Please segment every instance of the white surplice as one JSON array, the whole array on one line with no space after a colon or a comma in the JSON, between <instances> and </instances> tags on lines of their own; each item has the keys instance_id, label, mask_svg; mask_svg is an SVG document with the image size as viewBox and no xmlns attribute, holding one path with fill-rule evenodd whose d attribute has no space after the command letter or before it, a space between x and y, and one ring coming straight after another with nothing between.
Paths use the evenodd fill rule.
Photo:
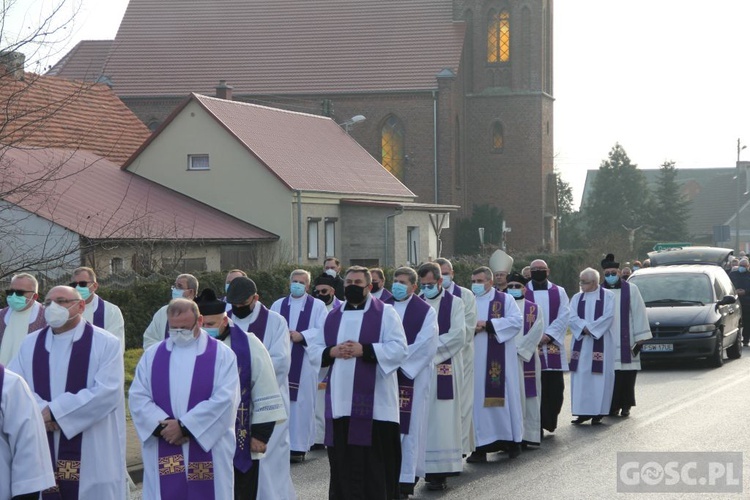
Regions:
<instances>
[{"instance_id":1,"label":"white surplice","mask_svg":"<svg viewBox=\"0 0 750 500\"><path fill-rule=\"evenodd\" d=\"M434 378L431 382L427 421L427 435L425 459L426 473L432 474L461 472L463 468L463 428L461 419L460 378L455 374L463 374L463 366L461 352L466 342L466 321L463 301L457 297L453 298L451 312L451 321L449 331L438 336L438 347L433 364L437 366L448 359L452 359L453 399L440 401L437 397L437 383ZM424 300L436 311L436 315L439 319L440 305L445 289L436 298Z\"/></svg>"},{"instance_id":2,"label":"white surplice","mask_svg":"<svg viewBox=\"0 0 750 500\"><path fill-rule=\"evenodd\" d=\"M583 338L577 370L571 373L570 379L571 385L571 407L573 416L588 416L607 415L610 410L614 385L614 365L615 355L614 350L615 342L612 327L614 316L614 294L608 290L604 290L603 314L595 320L595 309L601 288L597 287L596 291L584 293L579 291L570 301L570 329L573 335L572 341ZM604 338L604 346L603 373L592 373L592 363L594 339ZM577 315L578 302L585 296L585 318L581 319ZM585 326L590 331L591 335L581 335Z\"/></svg>"},{"instance_id":3,"label":"white surplice","mask_svg":"<svg viewBox=\"0 0 750 500\"><path fill-rule=\"evenodd\" d=\"M33 375L33 355L37 338L45 329L32 333L26 337L17 356L8 367L24 378L34 394L40 411L48 406L61 430L54 433L55 456L58 452L60 431L69 439L83 432L79 494L79 498L100 498L125 499L128 493L126 480L125 445L124 367L120 341L113 335L93 325L93 337L87 379L87 387L74 394L65 391L70 358L74 342L81 338L86 322L81 320L78 325L69 331L55 334L48 328L44 343L45 348L49 353L50 393L51 401L42 400L34 390Z\"/></svg>"},{"instance_id":4,"label":"white surplice","mask_svg":"<svg viewBox=\"0 0 750 500\"><path fill-rule=\"evenodd\" d=\"M567 332L570 312L569 309L569 300L566 292L564 288L557 285L560 300L558 313L555 321L550 322L551 316L549 294L553 283L548 282L548 290L534 290L534 286L533 281L529 281L527 288L532 291L534 298L533 302L540 307L544 315L544 333L552 338L554 342L560 350L561 358L561 369L557 369L549 368L549 362L547 371L568 371L568 366L565 341ZM547 345L542 346L542 356L547 356Z\"/></svg>"},{"instance_id":5,"label":"white surplice","mask_svg":"<svg viewBox=\"0 0 750 500\"><path fill-rule=\"evenodd\" d=\"M15 311L9 307L4 308L4 318L5 328L0 337L0 364L7 365L13 360L26 336L30 333L30 325L36 320L40 313L42 306L37 301L30 308L23 311Z\"/></svg>"},{"instance_id":6,"label":"white surplice","mask_svg":"<svg viewBox=\"0 0 750 500\"><path fill-rule=\"evenodd\" d=\"M104 303L104 324L102 328L116 336L120 341L124 353L125 348L125 328L123 315L119 307L114 304L103 299L95 294L90 302L86 304L83 314L84 319L93 324L94 313L99 306L100 301Z\"/></svg>"},{"instance_id":7,"label":"white surplice","mask_svg":"<svg viewBox=\"0 0 750 500\"><path fill-rule=\"evenodd\" d=\"M144 332L143 341L143 347L145 351L150 347L160 342L165 339L165 335L168 323L167 312L168 305L165 305L155 312L150 323Z\"/></svg>"},{"instance_id":8,"label":"white surplice","mask_svg":"<svg viewBox=\"0 0 750 500\"><path fill-rule=\"evenodd\" d=\"M523 440L527 442L537 444L541 442L541 370L538 352L538 345L544 333L544 316L538 305L535 305L537 309L536 314L536 319L531 326L528 332L524 335L523 328L520 334L515 337L517 353L519 358L520 389L521 401L523 409L523 417L524 427ZM524 363L534 358L534 377L537 397L526 397ZM516 303L522 315L524 314L526 299L518 299Z\"/></svg>"},{"instance_id":9,"label":"white surplice","mask_svg":"<svg viewBox=\"0 0 750 500\"><path fill-rule=\"evenodd\" d=\"M208 340L206 332L202 330L200 336L185 346L175 346L171 338L164 341L171 352L169 363L169 385L171 406L175 416L188 430L201 448L212 453L215 498L220 499L233 499L234 478L233 459L235 451L235 421L239 398L239 381L236 358L232 350L219 341L217 348L212 392L210 398L199 403L187 411L196 357L205 352ZM143 483L143 497L155 500L161 499L158 466L158 438L152 434L162 420L169 418L166 412L154 403L152 388L152 366L159 344L146 350L137 366L135 376L129 392L129 405L134 426L141 441L144 470ZM185 472L187 476L190 441L182 445L182 451L186 465Z\"/></svg>"},{"instance_id":10,"label":"white surplice","mask_svg":"<svg viewBox=\"0 0 750 500\"><path fill-rule=\"evenodd\" d=\"M639 341L643 341L652 338L652 335L645 305L641 295L636 285L628 283L630 287L629 331L629 336L628 345L630 349ZM633 356L631 351L631 363L622 363L621 358L621 288L612 288L608 290L615 294L614 314L614 318L612 326L615 344L615 370L641 370L641 362L640 355Z\"/></svg>"},{"instance_id":11,"label":"white surplice","mask_svg":"<svg viewBox=\"0 0 750 500\"><path fill-rule=\"evenodd\" d=\"M265 455L259 466L259 477L258 498L265 500L296 500L296 494L291 478L290 459L289 418L281 422L277 423L270 438ZM265 332L263 336L263 343L269 354L273 365L277 383L283 400L286 413L288 418L290 408L289 401L288 374L291 361L289 332L286 320L279 314L269 310ZM230 316L234 324L246 331L257 319L261 310L261 304L256 304L251 314L244 318Z\"/></svg>"},{"instance_id":12,"label":"white surplice","mask_svg":"<svg viewBox=\"0 0 750 500\"><path fill-rule=\"evenodd\" d=\"M15 496L40 491L55 485L46 433L40 411L33 395L24 380L19 375L6 368L3 383L0 389L0 499L6 500Z\"/></svg>"},{"instance_id":13,"label":"white surplice","mask_svg":"<svg viewBox=\"0 0 750 500\"><path fill-rule=\"evenodd\" d=\"M437 318L434 308L428 308L420 330L417 334L413 344L408 346L408 354L400 368L403 374L414 381L409 433L401 435L402 457L400 479L400 483L413 483L416 477L425 477L425 450L427 426L427 405L431 383L435 374L433 362L437 351L438 333ZM393 307L403 321L408 304L413 300L421 300L413 294L403 301L394 301Z\"/></svg>"},{"instance_id":14,"label":"white surplice","mask_svg":"<svg viewBox=\"0 0 750 500\"><path fill-rule=\"evenodd\" d=\"M504 406L484 407L487 366L488 332L484 330L476 334L475 339L474 363L475 367L474 400L474 416L475 442L478 447L501 441L521 442L523 435L523 413L521 405L518 360L515 339L521 332L523 325L522 317L514 298L507 293L497 292L497 296L503 299L502 318L491 318L489 314L490 303L496 298L496 289L492 288L486 293L476 297L478 321L492 322L495 340L505 346L504 367Z\"/></svg>"},{"instance_id":15,"label":"white surplice","mask_svg":"<svg viewBox=\"0 0 750 500\"><path fill-rule=\"evenodd\" d=\"M320 367L320 356L314 356L305 348L302 363L297 397L297 401L290 401L289 426L290 446L292 451L307 452L315 442L315 407ZM298 331L305 339L308 347L316 343L316 337L322 335L322 329L327 313L326 305L319 299L314 299L309 321L308 328L303 331L298 330L297 325L300 316L305 306L309 295L305 293L302 297L296 298L289 296L276 300L270 309L275 312L281 314L281 306L287 300L289 304L289 330Z\"/></svg>"}]
</instances>

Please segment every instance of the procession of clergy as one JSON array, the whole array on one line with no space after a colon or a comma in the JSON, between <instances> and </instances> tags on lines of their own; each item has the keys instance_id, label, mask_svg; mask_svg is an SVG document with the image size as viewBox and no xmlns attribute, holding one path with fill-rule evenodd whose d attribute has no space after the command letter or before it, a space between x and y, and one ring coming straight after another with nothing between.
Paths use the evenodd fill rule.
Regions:
<instances>
[{"instance_id":1,"label":"procession of clergy","mask_svg":"<svg viewBox=\"0 0 750 500\"><path fill-rule=\"evenodd\" d=\"M611 253L602 261L603 275L590 267L580 273L580 291L570 299L563 288L549 281L550 270L543 260L533 261L524 275L512 271L513 259L497 250L487 266L473 270L470 290L456 285L448 259L396 269L389 292L382 270L352 266L341 277L338 259L326 259L325 273L313 280L305 269L291 272L289 293L267 309L259 300L257 285L238 269L226 275L226 297L219 300L210 288L198 293L198 279L186 273L176 278L170 303L156 312L144 335L144 348L127 399L143 453L143 499L296 499L289 463L302 462L310 449L326 447L330 466L329 499L408 499L421 477L432 491L447 488L447 478L461 474L464 462L487 463L487 453L505 452L513 460L528 446L541 446L545 432L555 432L564 397L564 371L570 371L573 424L600 424L604 416L627 416L634 405L640 343L652 336L638 289L623 279ZM95 295L98 285L92 268L78 268L70 285L53 287L39 305L37 281L30 274L16 274L7 293L8 305L0 314L0 498L121 499L129 497L125 457L125 395L123 389L124 326L119 308Z\"/></svg>"}]
</instances>

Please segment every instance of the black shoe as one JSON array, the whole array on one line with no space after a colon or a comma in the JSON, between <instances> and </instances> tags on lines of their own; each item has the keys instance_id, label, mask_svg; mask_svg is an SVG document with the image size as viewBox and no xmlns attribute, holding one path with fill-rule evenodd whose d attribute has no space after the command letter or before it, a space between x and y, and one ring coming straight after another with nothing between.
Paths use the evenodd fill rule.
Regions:
<instances>
[{"instance_id":1,"label":"black shoe","mask_svg":"<svg viewBox=\"0 0 750 500\"><path fill-rule=\"evenodd\" d=\"M487 457L486 453L481 452L477 452L475 451L466 459L467 463L486 463L487 461Z\"/></svg>"},{"instance_id":2,"label":"black shoe","mask_svg":"<svg viewBox=\"0 0 750 500\"><path fill-rule=\"evenodd\" d=\"M521 444L519 443L513 443L508 449L508 454L510 459L514 459L521 455Z\"/></svg>"},{"instance_id":3,"label":"black shoe","mask_svg":"<svg viewBox=\"0 0 750 500\"><path fill-rule=\"evenodd\" d=\"M616 410L611 410L607 416L614 417L618 416L619 412L619 410L618 410L614 409Z\"/></svg>"},{"instance_id":4,"label":"black shoe","mask_svg":"<svg viewBox=\"0 0 750 500\"><path fill-rule=\"evenodd\" d=\"M311 451L321 450L325 450L326 448L325 444L317 443L311 447Z\"/></svg>"},{"instance_id":5,"label":"black shoe","mask_svg":"<svg viewBox=\"0 0 750 500\"><path fill-rule=\"evenodd\" d=\"M300 463L304 462L306 457L306 453L304 452L297 452L293 451L291 452L290 453L290 463Z\"/></svg>"},{"instance_id":6,"label":"black shoe","mask_svg":"<svg viewBox=\"0 0 750 500\"><path fill-rule=\"evenodd\" d=\"M580 416L570 422L575 425L579 425L591 420L591 417L588 417Z\"/></svg>"},{"instance_id":7,"label":"black shoe","mask_svg":"<svg viewBox=\"0 0 750 500\"><path fill-rule=\"evenodd\" d=\"M437 491L441 491L447 489L447 478L440 478L438 479L432 479L426 483L426 487L428 490Z\"/></svg>"},{"instance_id":8,"label":"black shoe","mask_svg":"<svg viewBox=\"0 0 750 500\"><path fill-rule=\"evenodd\" d=\"M592 420L591 425L602 425L602 416L596 416L598 417L593 417Z\"/></svg>"},{"instance_id":9,"label":"black shoe","mask_svg":"<svg viewBox=\"0 0 750 500\"><path fill-rule=\"evenodd\" d=\"M629 408L627 409L623 409L621 412L621 416L624 417L629 417L630 413L630 409Z\"/></svg>"}]
</instances>

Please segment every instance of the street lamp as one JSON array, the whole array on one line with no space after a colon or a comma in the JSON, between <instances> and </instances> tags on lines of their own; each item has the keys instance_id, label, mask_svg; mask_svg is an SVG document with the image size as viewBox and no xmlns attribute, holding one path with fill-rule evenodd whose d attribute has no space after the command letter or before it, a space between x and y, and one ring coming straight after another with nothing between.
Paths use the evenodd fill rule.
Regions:
<instances>
[{"instance_id":1,"label":"street lamp","mask_svg":"<svg viewBox=\"0 0 750 500\"><path fill-rule=\"evenodd\" d=\"M736 199L735 233L735 247L738 252L740 251L740 208L741 203L740 172L740 153L748 146L744 145L741 145L741 141L738 137L737 142L737 150L736 173L736 182L737 186Z\"/></svg>"},{"instance_id":2,"label":"street lamp","mask_svg":"<svg viewBox=\"0 0 750 500\"><path fill-rule=\"evenodd\" d=\"M366 116L359 114L361 115L356 115L338 125L343 127L348 135L353 125L361 122L366 120Z\"/></svg>"}]
</instances>

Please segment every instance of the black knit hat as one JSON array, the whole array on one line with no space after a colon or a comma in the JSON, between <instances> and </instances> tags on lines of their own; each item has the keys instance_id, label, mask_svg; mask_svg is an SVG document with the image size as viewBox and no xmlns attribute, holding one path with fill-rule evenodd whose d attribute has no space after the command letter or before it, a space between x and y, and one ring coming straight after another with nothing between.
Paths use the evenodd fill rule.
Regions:
<instances>
[{"instance_id":1,"label":"black knit hat","mask_svg":"<svg viewBox=\"0 0 750 500\"><path fill-rule=\"evenodd\" d=\"M313 287L320 285L326 285L335 288L336 284L336 279L331 276L325 273L323 273L314 279Z\"/></svg>"}]
</instances>

